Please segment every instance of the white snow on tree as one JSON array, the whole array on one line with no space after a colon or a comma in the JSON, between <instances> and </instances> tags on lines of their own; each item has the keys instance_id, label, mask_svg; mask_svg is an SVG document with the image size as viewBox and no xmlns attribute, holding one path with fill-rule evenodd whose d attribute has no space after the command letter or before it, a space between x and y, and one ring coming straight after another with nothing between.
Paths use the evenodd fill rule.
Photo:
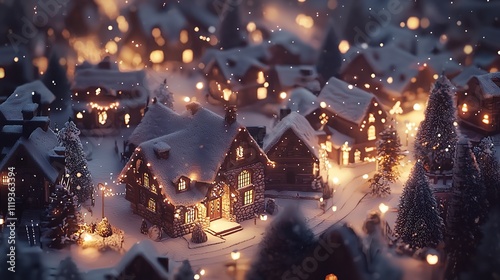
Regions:
<instances>
[{"instance_id":1,"label":"white snow on tree","mask_svg":"<svg viewBox=\"0 0 500 280\"><path fill-rule=\"evenodd\" d=\"M96 233L99 235L104 238L107 237L111 236L113 234L111 226L107 218L105 216L97 225L96 229Z\"/></svg>"},{"instance_id":2,"label":"white snow on tree","mask_svg":"<svg viewBox=\"0 0 500 280\"><path fill-rule=\"evenodd\" d=\"M470 258L480 241L481 237L480 226L485 217L486 213L485 197L484 186L481 180L478 166L467 139L463 138L458 142L454 168L453 169L453 178L452 195L449 201L446 223L447 235L446 245L448 256L448 265L445 274L446 279L454 279L470 265Z\"/></svg>"},{"instance_id":3,"label":"white snow on tree","mask_svg":"<svg viewBox=\"0 0 500 280\"><path fill-rule=\"evenodd\" d=\"M481 177L485 186L486 198L489 208L493 208L499 205L500 199L500 165L495 155L495 148L493 143L490 137L484 137L480 142L478 146L474 147L473 151L475 155L479 166Z\"/></svg>"},{"instance_id":4,"label":"white snow on tree","mask_svg":"<svg viewBox=\"0 0 500 280\"><path fill-rule=\"evenodd\" d=\"M395 225L395 232L402 241L414 249L429 247L436 247L443 239L443 233L444 225L439 213L436 200L430 188L429 182L425 174L423 163L418 160L414 166L410 174L409 178L405 184L400 200L398 208L399 210Z\"/></svg>"},{"instance_id":5,"label":"white snow on tree","mask_svg":"<svg viewBox=\"0 0 500 280\"><path fill-rule=\"evenodd\" d=\"M57 273L55 277L55 280L81 280L82 278L76 264L74 262L71 257L67 257L67 258L61 261L59 265Z\"/></svg>"},{"instance_id":6,"label":"white snow on tree","mask_svg":"<svg viewBox=\"0 0 500 280\"><path fill-rule=\"evenodd\" d=\"M455 154L455 148L458 137L456 126L456 110L453 99L454 95L453 87L450 82L445 76L441 76L434 85L431 91L425 112L425 119L420 123L415 140L414 147L415 159L423 161L426 170L434 172L438 171L451 170L453 166L453 158Z\"/></svg>"},{"instance_id":7,"label":"white snow on tree","mask_svg":"<svg viewBox=\"0 0 500 280\"><path fill-rule=\"evenodd\" d=\"M377 163L378 169L374 177L369 180L372 196L381 197L389 195L391 192L389 184L396 182L400 175L399 165L400 167L400 161L403 157L401 150L401 145L399 137L394 127L389 126L379 134L379 140L377 143Z\"/></svg>"},{"instance_id":8,"label":"white snow on tree","mask_svg":"<svg viewBox=\"0 0 500 280\"><path fill-rule=\"evenodd\" d=\"M85 201L90 198L94 190L94 186L92 182L92 178L89 170L88 169L88 165L83 148L79 135L80 131L76 126L74 122L71 120L65 123L65 127L60 130L58 134L58 140L61 145L65 147L65 164L66 172L69 176L70 186L70 191L76 194L80 203Z\"/></svg>"},{"instance_id":9,"label":"white snow on tree","mask_svg":"<svg viewBox=\"0 0 500 280\"><path fill-rule=\"evenodd\" d=\"M314 235L307 225L304 217L297 205L290 205L285 208L276 218L268 228L260 245L260 250L247 276L248 280L265 279L280 279L283 274L299 261L303 260L307 251L314 243Z\"/></svg>"},{"instance_id":10,"label":"white snow on tree","mask_svg":"<svg viewBox=\"0 0 500 280\"><path fill-rule=\"evenodd\" d=\"M163 83L154 91L154 96L156 97L157 101L173 110L174 110L174 104L173 106L174 100L173 93L168 90L167 80L165 79Z\"/></svg>"}]
</instances>

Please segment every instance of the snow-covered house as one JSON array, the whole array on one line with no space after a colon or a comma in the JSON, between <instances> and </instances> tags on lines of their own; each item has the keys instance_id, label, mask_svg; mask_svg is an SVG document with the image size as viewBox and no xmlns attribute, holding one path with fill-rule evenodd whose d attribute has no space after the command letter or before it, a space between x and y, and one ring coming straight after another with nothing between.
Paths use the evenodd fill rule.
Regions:
<instances>
[{"instance_id":1,"label":"snow-covered house","mask_svg":"<svg viewBox=\"0 0 500 280\"><path fill-rule=\"evenodd\" d=\"M458 92L457 95L457 112L461 122L478 130L486 134L494 134L500 132L500 72L472 76L467 83L466 89Z\"/></svg>"},{"instance_id":2,"label":"snow-covered house","mask_svg":"<svg viewBox=\"0 0 500 280\"><path fill-rule=\"evenodd\" d=\"M148 100L148 90L146 86L145 71L136 71L122 72L107 58L97 65L82 65L76 69L74 82L72 86L72 98L73 102L72 107L74 120L81 130L104 129L111 129L139 124Z\"/></svg>"},{"instance_id":3,"label":"snow-covered house","mask_svg":"<svg viewBox=\"0 0 500 280\"><path fill-rule=\"evenodd\" d=\"M283 117L270 131L264 140L264 150L270 159L275 163L275 167L269 167L266 171L266 188L281 191L287 190L298 191L323 191L322 186L318 179L320 175L320 148L318 139L315 131L305 117L296 112L292 112L288 115Z\"/></svg>"},{"instance_id":4,"label":"snow-covered house","mask_svg":"<svg viewBox=\"0 0 500 280\"><path fill-rule=\"evenodd\" d=\"M356 87L334 77L332 77L322 89L317 99L316 106L303 113L316 130L323 130L326 134L326 138L323 144L330 157L336 162L341 165L373 160L376 154L376 142L378 134L383 130L388 117L377 98L372 94Z\"/></svg>"},{"instance_id":5,"label":"snow-covered house","mask_svg":"<svg viewBox=\"0 0 500 280\"><path fill-rule=\"evenodd\" d=\"M307 65L274 65L268 73L270 97L276 100L280 98L285 100L292 89L299 87L302 87L314 92L318 92L322 89L319 81L319 77L315 66Z\"/></svg>"},{"instance_id":6,"label":"snow-covered house","mask_svg":"<svg viewBox=\"0 0 500 280\"><path fill-rule=\"evenodd\" d=\"M271 164L266 155L244 127L236 121L236 111L234 107L228 107L224 118L202 107L196 103L189 103L186 112L178 115L181 126L178 130L141 143L135 150L120 175L120 180L126 184L126 199L130 201L134 212L160 226L172 237L179 237L192 231L195 222L200 222L207 227L211 221L223 218L230 221L237 222L253 218L264 211L264 194L265 184L264 171L267 164Z\"/></svg>"},{"instance_id":7,"label":"snow-covered house","mask_svg":"<svg viewBox=\"0 0 500 280\"><path fill-rule=\"evenodd\" d=\"M51 103L55 100L55 95L39 80L35 81L18 86L14 91L7 99L4 103L0 105L1 110L5 118L10 119L22 119L22 111L20 110L24 105L29 104L36 103L38 106L37 114L39 115L48 116Z\"/></svg>"},{"instance_id":8,"label":"snow-covered house","mask_svg":"<svg viewBox=\"0 0 500 280\"><path fill-rule=\"evenodd\" d=\"M18 86L29 82L35 79L36 71L31 61L31 57L25 49L21 47L17 51L12 47L0 47L0 103L4 101Z\"/></svg>"},{"instance_id":9,"label":"snow-covered house","mask_svg":"<svg viewBox=\"0 0 500 280\"><path fill-rule=\"evenodd\" d=\"M451 80L452 84L456 87L457 91L459 91L467 89L467 84L471 77L477 75L481 75L486 74L488 73L484 70L475 66L471 65L466 67L465 67L460 74L456 76Z\"/></svg>"}]
</instances>

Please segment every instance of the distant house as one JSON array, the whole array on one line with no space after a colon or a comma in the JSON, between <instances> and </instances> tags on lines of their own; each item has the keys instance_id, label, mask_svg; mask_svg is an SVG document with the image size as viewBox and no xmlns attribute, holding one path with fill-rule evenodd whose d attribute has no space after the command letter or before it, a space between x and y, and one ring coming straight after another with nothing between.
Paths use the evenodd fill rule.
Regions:
<instances>
[{"instance_id":1,"label":"distant house","mask_svg":"<svg viewBox=\"0 0 500 280\"><path fill-rule=\"evenodd\" d=\"M272 93L271 98L275 100L282 99L286 99L291 90L298 87L302 87L314 92L318 92L322 89L319 81L319 77L317 72L315 66L307 65L276 65L272 67L268 73L269 85L270 83L269 90ZM285 95L281 95L284 91Z\"/></svg>"},{"instance_id":2,"label":"distant house","mask_svg":"<svg viewBox=\"0 0 500 280\"><path fill-rule=\"evenodd\" d=\"M244 127L236 121L236 112L234 107L228 107L225 117L219 116L195 103L187 104L187 111L177 116L181 121L178 130L143 142L137 147L120 175L120 180L126 184L126 199L130 201L134 212L160 226L172 237L178 237L191 232L195 222L200 222L207 227L210 222L221 218L234 222L238 222L253 218L264 211L264 190L265 186L264 171L267 164L271 164L266 155Z\"/></svg>"},{"instance_id":3,"label":"distant house","mask_svg":"<svg viewBox=\"0 0 500 280\"><path fill-rule=\"evenodd\" d=\"M500 72L472 76L467 83L466 89L458 92L457 97L458 115L461 122L485 134L495 134L500 132Z\"/></svg>"},{"instance_id":4,"label":"distant house","mask_svg":"<svg viewBox=\"0 0 500 280\"><path fill-rule=\"evenodd\" d=\"M37 74L30 57L24 47L17 51L12 47L0 47L0 103L4 101L18 86L30 82L35 79L36 74Z\"/></svg>"},{"instance_id":5,"label":"distant house","mask_svg":"<svg viewBox=\"0 0 500 280\"><path fill-rule=\"evenodd\" d=\"M316 130L323 130L326 135L325 139L320 140L323 144L330 157L337 163L341 165L347 165L351 163L355 163L374 160L376 153L376 143L378 134L384 129L385 123L389 121L387 114L376 97L372 94L351 85L343 81L333 77L327 83L321 91L317 99L317 105L303 113Z\"/></svg>"},{"instance_id":6,"label":"distant house","mask_svg":"<svg viewBox=\"0 0 500 280\"><path fill-rule=\"evenodd\" d=\"M323 191L321 183L316 184L317 180L320 175L320 147L316 133L305 117L295 112L291 112L290 114L282 118L270 131L264 140L264 150L267 154L270 160L275 163L275 167L269 167L266 171L266 188L281 191L285 190L298 191Z\"/></svg>"},{"instance_id":7,"label":"distant house","mask_svg":"<svg viewBox=\"0 0 500 280\"><path fill-rule=\"evenodd\" d=\"M22 112L20 109L25 105L35 103L38 105L37 115L49 116L49 112L50 106L55 99L55 95L39 80L35 81L18 86L2 105L0 105L1 110L4 115L7 119L22 119Z\"/></svg>"},{"instance_id":8,"label":"distant house","mask_svg":"<svg viewBox=\"0 0 500 280\"><path fill-rule=\"evenodd\" d=\"M72 107L74 120L82 131L97 129L114 129L138 124L141 119L148 100L149 93L146 87L145 71L136 71L124 72L120 71L107 59L95 66L83 65L76 69L74 82L72 86L72 97L73 103Z\"/></svg>"}]
</instances>

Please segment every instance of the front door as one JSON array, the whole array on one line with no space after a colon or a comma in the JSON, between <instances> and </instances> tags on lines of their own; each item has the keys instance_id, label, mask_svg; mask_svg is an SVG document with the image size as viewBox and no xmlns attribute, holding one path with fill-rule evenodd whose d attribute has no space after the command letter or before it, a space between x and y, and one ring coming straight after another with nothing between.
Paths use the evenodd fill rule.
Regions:
<instances>
[{"instance_id":1,"label":"front door","mask_svg":"<svg viewBox=\"0 0 500 280\"><path fill-rule=\"evenodd\" d=\"M208 211L208 215L210 218L210 220L214 220L219 219L222 217L222 203L221 197L219 197L208 202L208 206L207 211Z\"/></svg>"}]
</instances>

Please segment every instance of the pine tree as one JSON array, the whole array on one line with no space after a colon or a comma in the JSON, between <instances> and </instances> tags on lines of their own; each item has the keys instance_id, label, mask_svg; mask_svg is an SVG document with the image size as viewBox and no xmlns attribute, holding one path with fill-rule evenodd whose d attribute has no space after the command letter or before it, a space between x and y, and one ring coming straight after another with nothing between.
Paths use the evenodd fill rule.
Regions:
<instances>
[{"instance_id":1,"label":"pine tree","mask_svg":"<svg viewBox=\"0 0 500 280\"><path fill-rule=\"evenodd\" d=\"M435 247L443 240L443 236L442 232L444 227L443 221L439 213L436 200L431 190L422 162L417 162L413 168L409 178L405 185L398 207L399 209L395 229L396 234L401 238L404 243L409 244L410 247L415 249L429 247Z\"/></svg>"},{"instance_id":2,"label":"pine tree","mask_svg":"<svg viewBox=\"0 0 500 280\"><path fill-rule=\"evenodd\" d=\"M65 127L60 130L58 134L58 139L60 144L65 147L65 162L66 172L69 176L71 186L69 190L77 195L79 203L86 201L91 195L94 190L91 175L89 171L87 162L79 136L80 132L72 120L66 122Z\"/></svg>"},{"instance_id":3,"label":"pine tree","mask_svg":"<svg viewBox=\"0 0 500 280\"><path fill-rule=\"evenodd\" d=\"M189 280L194 279L194 273L191 266L189 261L188 260L184 260L181 265L181 266L177 272L174 277L174 280Z\"/></svg>"},{"instance_id":4,"label":"pine tree","mask_svg":"<svg viewBox=\"0 0 500 280\"><path fill-rule=\"evenodd\" d=\"M318 72L321 76L323 81L328 81L332 77L337 77L339 73L342 62L341 54L338 47L339 43L336 33L334 29L334 25L330 22L328 29L326 37L323 43L316 67Z\"/></svg>"},{"instance_id":5,"label":"pine tree","mask_svg":"<svg viewBox=\"0 0 500 280\"><path fill-rule=\"evenodd\" d=\"M42 81L45 85L56 97L55 101L52 104L53 108L60 108L65 106L69 100L70 94L70 85L66 73L65 69L60 65L59 60L59 56L54 51L49 60L49 64L47 70L43 76Z\"/></svg>"},{"instance_id":6,"label":"pine tree","mask_svg":"<svg viewBox=\"0 0 500 280\"><path fill-rule=\"evenodd\" d=\"M307 251L314 242L314 236L312 232L308 227L302 214L296 206L289 206L274 220L267 230L260 246L260 251L246 278L251 280L260 279L280 279L284 272L291 268L291 266L302 260L304 258Z\"/></svg>"},{"instance_id":7,"label":"pine tree","mask_svg":"<svg viewBox=\"0 0 500 280\"><path fill-rule=\"evenodd\" d=\"M220 24L219 28L220 48L223 50L227 50L232 48L241 47L245 46L246 44L242 34L242 27L241 20L239 12L239 4L234 2L233 0L226 0L222 8L222 14L223 18Z\"/></svg>"},{"instance_id":8,"label":"pine tree","mask_svg":"<svg viewBox=\"0 0 500 280\"><path fill-rule=\"evenodd\" d=\"M165 105L171 109L174 110L174 104L173 106L174 101L173 94L168 89L167 80L165 79L163 83L159 86L159 88L155 90L154 94L157 99L158 102Z\"/></svg>"},{"instance_id":9,"label":"pine tree","mask_svg":"<svg viewBox=\"0 0 500 280\"><path fill-rule=\"evenodd\" d=\"M379 134L380 138L377 144L377 164L378 168L377 172L372 179L369 180L371 190L371 194L378 197L385 196L390 194L390 184L396 182L400 175L399 165L400 161L403 157L400 140L396 130L393 126L389 126Z\"/></svg>"},{"instance_id":10,"label":"pine tree","mask_svg":"<svg viewBox=\"0 0 500 280\"><path fill-rule=\"evenodd\" d=\"M425 119L420 123L415 140L414 148L415 152L415 158L422 161L428 171L436 171L451 170L453 166L453 157L455 153L455 148L458 137L455 125L456 121L456 110L453 99L453 87L449 81L445 76L441 76L434 85L431 91L425 113Z\"/></svg>"},{"instance_id":11,"label":"pine tree","mask_svg":"<svg viewBox=\"0 0 500 280\"><path fill-rule=\"evenodd\" d=\"M472 258L472 268L460 278L465 280L488 279L500 279L500 208L494 207L490 212L489 218L481 228L483 237L481 242L477 249L476 253Z\"/></svg>"},{"instance_id":12,"label":"pine tree","mask_svg":"<svg viewBox=\"0 0 500 280\"><path fill-rule=\"evenodd\" d=\"M479 166L481 177L485 186L486 198L489 208L493 208L498 205L500 201L500 165L495 155L495 148L493 143L490 137L485 137L487 138L483 138L478 146L474 148L474 153Z\"/></svg>"},{"instance_id":13,"label":"pine tree","mask_svg":"<svg viewBox=\"0 0 500 280\"><path fill-rule=\"evenodd\" d=\"M71 257L67 257L67 258L61 261L58 268L58 271L55 278L57 280L81 280L82 278L79 271L77 266L74 262Z\"/></svg>"},{"instance_id":14,"label":"pine tree","mask_svg":"<svg viewBox=\"0 0 500 280\"><path fill-rule=\"evenodd\" d=\"M111 236L113 234L111 226L107 218L105 216L98 224L96 228L96 230L97 234L104 238L107 237Z\"/></svg>"},{"instance_id":15,"label":"pine tree","mask_svg":"<svg viewBox=\"0 0 500 280\"><path fill-rule=\"evenodd\" d=\"M486 209L483 184L482 184L476 160L466 139L460 139L457 148L455 161L456 163L453 169L453 178L452 195L449 201L447 217L447 231L446 250L448 254L448 265L445 273L446 279L455 279L459 273L467 269L470 262L470 258L481 239L480 225L485 217Z\"/></svg>"}]
</instances>

